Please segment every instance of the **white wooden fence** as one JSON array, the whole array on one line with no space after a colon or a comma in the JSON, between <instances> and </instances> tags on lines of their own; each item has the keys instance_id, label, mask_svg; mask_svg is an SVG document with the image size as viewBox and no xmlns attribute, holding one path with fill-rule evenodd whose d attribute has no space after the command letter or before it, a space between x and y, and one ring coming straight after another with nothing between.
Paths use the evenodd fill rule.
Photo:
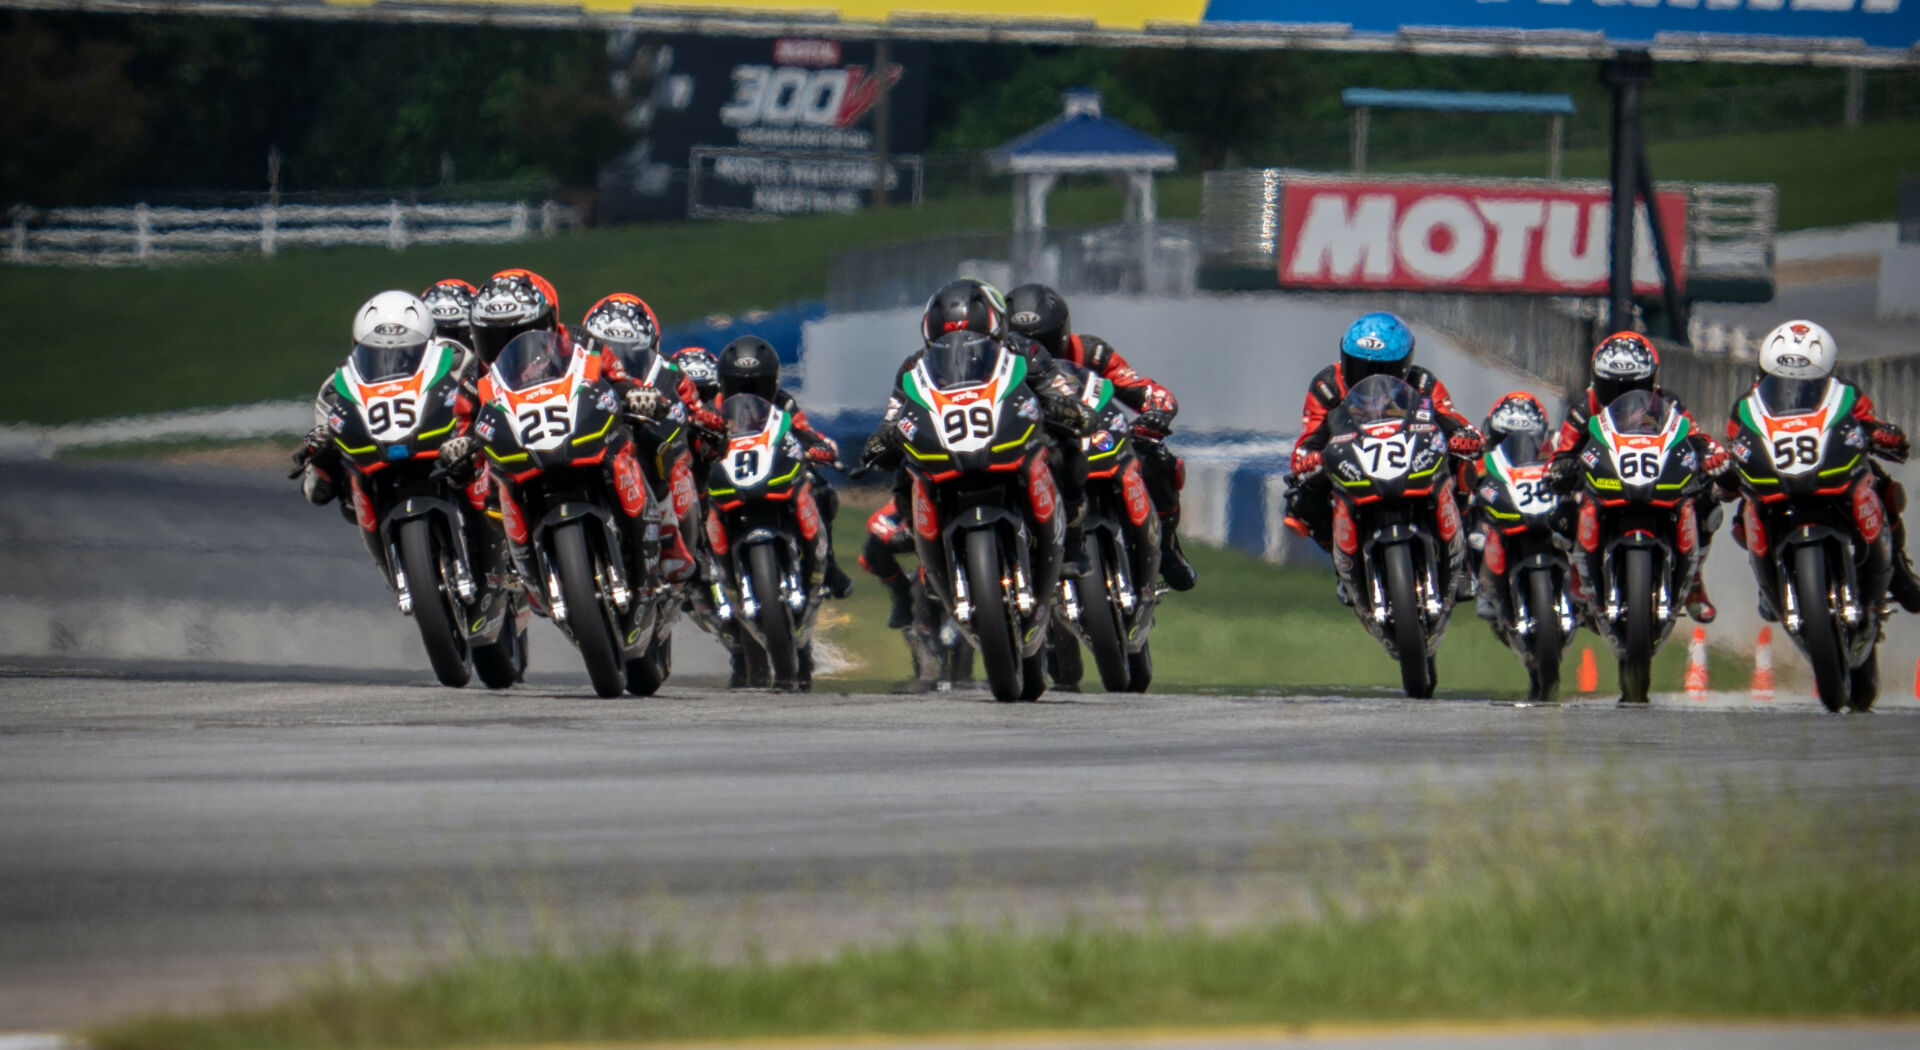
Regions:
<instances>
[{"instance_id":1,"label":"white wooden fence","mask_svg":"<svg viewBox=\"0 0 1920 1050\"><path fill-rule=\"evenodd\" d=\"M11 209L5 259L10 263L56 265L139 265L224 252L257 251L267 257L288 246L382 245L398 252L412 245L447 243L499 243L579 225L576 210L549 200L543 203L375 204L353 205L287 204L237 208L152 207L144 203L130 207L33 209L18 205Z\"/></svg>"}]
</instances>

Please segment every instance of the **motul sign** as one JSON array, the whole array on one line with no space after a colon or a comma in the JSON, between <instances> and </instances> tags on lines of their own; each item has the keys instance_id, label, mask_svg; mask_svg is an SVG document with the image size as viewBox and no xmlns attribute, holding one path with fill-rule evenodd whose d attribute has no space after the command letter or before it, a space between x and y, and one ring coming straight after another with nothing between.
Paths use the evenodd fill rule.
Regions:
<instances>
[{"instance_id":1,"label":"motul sign","mask_svg":"<svg viewBox=\"0 0 1920 1050\"><path fill-rule=\"evenodd\" d=\"M1611 221L1610 197L1603 187L1525 186L1463 183L1289 180L1283 191L1279 279L1287 287L1443 290L1597 296L1607 292ZM1686 196L1681 193L1660 193L1661 219L1680 285L1685 281ZM1645 209L1636 209L1635 289L1658 292L1660 283Z\"/></svg>"}]
</instances>

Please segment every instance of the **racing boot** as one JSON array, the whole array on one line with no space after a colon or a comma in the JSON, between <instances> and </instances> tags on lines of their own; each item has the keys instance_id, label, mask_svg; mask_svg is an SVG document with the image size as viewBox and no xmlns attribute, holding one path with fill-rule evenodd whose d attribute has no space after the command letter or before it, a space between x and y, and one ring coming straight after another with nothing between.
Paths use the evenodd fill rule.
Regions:
<instances>
[{"instance_id":1,"label":"racing boot","mask_svg":"<svg viewBox=\"0 0 1920 1050\"><path fill-rule=\"evenodd\" d=\"M1084 577L1091 570L1090 560L1086 550L1083 524L1087 505L1083 499L1067 505L1067 522L1063 547L1061 571L1064 576L1075 578Z\"/></svg>"},{"instance_id":2,"label":"racing boot","mask_svg":"<svg viewBox=\"0 0 1920 1050\"><path fill-rule=\"evenodd\" d=\"M1763 585L1757 585L1757 611L1759 616L1764 622L1777 623L1779 619L1768 589Z\"/></svg>"},{"instance_id":3,"label":"racing boot","mask_svg":"<svg viewBox=\"0 0 1920 1050\"><path fill-rule=\"evenodd\" d=\"M1700 575L1696 572L1685 602L1689 616L1699 624L1711 624L1717 616L1717 609L1708 598Z\"/></svg>"},{"instance_id":4,"label":"racing boot","mask_svg":"<svg viewBox=\"0 0 1920 1050\"><path fill-rule=\"evenodd\" d=\"M846 599L853 589L853 581L839 566L833 552L830 547L827 555L822 580L830 596L836 599Z\"/></svg>"},{"instance_id":5,"label":"racing boot","mask_svg":"<svg viewBox=\"0 0 1920 1050\"><path fill-rule=\"evenodd\" d=\"M697 561L685 542L677 522L670 520L661 525L659 532L660 538L657 564L662 577L669 582L676 584L683 583L692 578L697 567Z\"/></svg>"},{"instance_id":6,"label":"racing boot","mask_svg":"<svg viewBox=\"0 0 1920 1050\"><path fill-rule=\"evenodd\" d=\"M1337 580L1336 593L1336 599L1342 605L1351 608L1355 604L1345 580Z\"/></svg>"},{"instance_id":7,"label":"racing boot","mask_svg":"<svg viewBox=\"0 0 1920 1050\"><path fill-rule=\"evenodd\" d=\"M911 581L905 573L899 573L891 579L883 581L891 593L891 609L887 625L889 629L899 630L913 625L916 599Z\"/></svg>"},{"instance_id":8,"label":"racing boot","mask_svg":"<svg viewBox=\"0 0 1920 1050\"><path fill-rule=\"evenodd\" d=\"M1916 581L1913 568L1906 550L1906 529L1903 515L1894 519L1891 530L1893 544L1892 573L1888 587L1888 594L1909 613L1920 612L1920 581Z\"/></svg>"},{"instance_id":9,"label":"racing boot","mask_svg":"<svg viewBox=\"0 0 1920 1050\"><path fill-rule=\"evenodd\" d=\"M1197 573L1185 557L1179 540L1177 528L1180 516L1177 512L1161 517L1160 550L1160 574L1170 589L1183 592L1190 590L1197 584Z\"/></svg>"}]
</instances>

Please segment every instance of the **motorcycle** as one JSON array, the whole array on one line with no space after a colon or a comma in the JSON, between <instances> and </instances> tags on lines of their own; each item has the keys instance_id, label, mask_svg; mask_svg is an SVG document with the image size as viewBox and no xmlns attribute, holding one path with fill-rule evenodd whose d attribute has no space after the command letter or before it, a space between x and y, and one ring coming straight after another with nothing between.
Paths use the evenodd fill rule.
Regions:
<instances>
[{"instance_id":1,"label":"motorcycle","mask_svg":"<svg viewBox=\"0 0 1920 1050\"><path fill-rule=\"evenodd\" d=\"M475 433L483 442L500 494L501 513L513 562L552 620L578 647L597 695L611 698L625 689L637 695L652 695L671 673L671 628L678 605L674 586L663 583L658 571L658 527L668 507L651 497L613 387L600 375L601 361L558 333L535 331L518 336L504 348L490 372L493 396L475 422Z\"/></svg>"},{"instance_id":2,"label":"motorcycle","mask_svg":"<svg viewBox=\"0 0 1920 1050\"><path fill-rule=\"evenodd\" d=\"M1699 523L1694 503L1702 485L1699 457L1688 441L1689 421L1656 392L1635 390L1622 395L1589 422L1592 439L1581 456L1585 485L1580 497L1574 564L1582 590L1588 596L1594 625L1618 660L1623 703L1646 703L1651 689L1651 660L1674 626L1700 558Z\"/></svg>"},{"instance_id":3,"label":"motorcycle","mask_svg":"<svg viewBox=\"0 0 1920 1050\"><path fill-rule=\"evenodd\" d=\"M719 408L727 423L727 450L709 467L707 538L714 562L710 565L716 617L737 624L739 643L747 648L750 684L762 681L760 663L776 688L808 690L811 686L813 633L825 593L819 578L826 558L827 535L812 491L812 476L786 410L750 393L726 397Z\"/></svg>"},{"instance_id":4,"label":"motorcycle","mask_svg":"<svg viewBox=\"0 0 1920 1050\"><path fill-rule=\"evenodd\" d=\"M1125 413L1112 401L1113 383L1091 372L1060 362L1057 367L1084 374L1083 400L1095 422L1091 433L1080 439L1087 459L1086 508L1083 528L1090 571L1081 577L1061 580L1059 621L1092 652L1103 687L1109 692L1146 692L1153 676L1149 637L1159 599L1166 589L1158 583L1160 524L1150 502Z\"/></svg>"},{"instance_id":5,"label":"motorcycle","mask_svg":"<svg viewBox=\"0 0 1920 1050\"><path fill-rule=\"evenodd\" d=\"M401 613L414 619L438 681L450 687L464 687L476 671L488 688L507 688L522 678L526 662L527 606L506 578L506 560L493 529L485 522L487 485L484 478L463 490L437 471L440 444L455 435L460 349L451 343L436 340L424 347L398 348L356 347L324 395L329 409L328 425L348 478L352 510L364 542L394 594Z\"/></svg>"},{"instance_id":6,"label":"motorcycle","mask_svg":"<svg viewBox=\"0 0 1920 1050\"><path fill-rule=\"evenodd\" d=\"M1028 360L982 335L950 332L930 346L902 381L909 405L895 425L904 442L903 465L912 477L913 529L917 553L932 588L967 641L977 650L994 698L1003 702L1036 700L1046 689L1045 656L1051 601L1059 585L1064 515L1049 465L1040 400L1025 384Z\"/></svg>"},{"instance_id":7,"label":"motorcycle","mask_svg":"<svg viewBox=\"0 0 1920 1050\"><path fill-rule=\"evenodd\" d=\"M1569 590L1573 570L1566 553L1562 518L1568 509L1545 482L1546 462L1539 433L1514 433L1483 456L1484 475L1476 490L1479 520L1467 542L1479 550L1481 589L1493 598L1498 614L1492 625L1497 636L1517 653L1529 675L1529 700L1550 700L1558 697L1562 658L1580 623Z\"/></svg>"},{"instance_id":8,"label":"motorcycle","mask_svg":"<svg viewBox=\"0 0 1920 1050\"><path fill-rule=\"evenodd\" d=\"M1333 562L1361 623L1399 663L1404 692L1411 698L1432 698L1438 677L1434 653L1446 629L1464 567L1464 541L1446 443L1431 406L1410 384L1390 375L1363 378L1328 416L1330 438L1321 455L1333 490Z\"/></svg>"},{"instance_id":9,"label":"motorcycle","mask_svg":"<svg viewBox=\"0 0 1920 1050\"><path fill-rule=\"evenodd\" d=\"M1877 647L1886 613L1885 600L1892 571L1892 542L1867 456L1869 433L1851 414L1855 391L1841 384L1766 376L1736 405L1737 434L1728 447L1738 472L1742 496L1742 528L1751 566L1764 599L1812 665L1818 696L1829 710L1869 710L1877 697Z\"/></svg>"}]
</instances>

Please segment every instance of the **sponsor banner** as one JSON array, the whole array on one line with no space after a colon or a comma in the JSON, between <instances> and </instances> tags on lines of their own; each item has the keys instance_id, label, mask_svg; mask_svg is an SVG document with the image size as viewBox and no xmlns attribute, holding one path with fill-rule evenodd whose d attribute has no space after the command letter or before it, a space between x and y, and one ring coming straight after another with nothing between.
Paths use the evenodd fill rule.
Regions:
<instances>
[{"instance_id":1,"label":"sponsor banner","mask_svg":"<svg viewBox=\"0 0 1920 1050\"><path fill-rule=\"evenodd\" d=\"M885 145L890 156L912 157L924 149L927 45L890 43L887 69L874 68L875 42L819 38L652 37L617 32L609 39L618 67L612 88L636 137L631 148L602 174L603 213L613 220L850 210L870 201L877 139L874 124L883 92L890 112ZM888 181L890 200L913 201L919 184L916 158L909 179L894 165ZM703 170L694 176L696 156Z\"/></svg>"},{"instance_id":2,"label":"sponsor banner","mask_svg":"<svg viewBox=\"0 0 1920 1050\"><path fill-rule=\"evenodd\" d=\"M1611 203L1605 184L1503 184L1357 179L1288 179L1282 193L1282 227L1278 259L1279 283L1286 287L1576 295L1606 294L1610 259ZM1662 224L1681 286L1685 280L1687 199L1683 193L1659 193ZM1633 276L1635 291L1658 292L1660 282L1645 208L1636 208L1636 253Z\"/></svg>"}]
</instances>

